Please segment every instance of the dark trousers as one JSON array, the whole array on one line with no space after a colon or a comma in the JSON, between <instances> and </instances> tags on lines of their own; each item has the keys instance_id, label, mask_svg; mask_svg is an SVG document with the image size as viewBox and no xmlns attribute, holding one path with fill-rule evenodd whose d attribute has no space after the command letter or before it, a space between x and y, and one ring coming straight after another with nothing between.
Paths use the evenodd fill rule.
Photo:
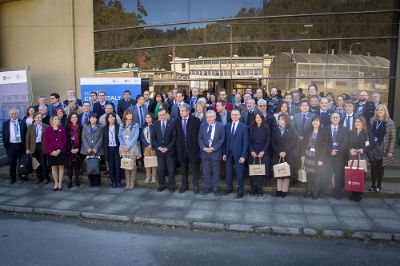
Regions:
<instances>
[{"instance_id":1,"label":"dark trousers","mask_svg":"<svg viewBox=\"0 0 400 266\"><path fill-rule=\"evenodd\" d=\"M76 183L79 179L80 169L80 159L79 154L77 155L68 154L68 158L69 162L67 164L67 170L69 178L69 181L72 182L72 177L75 173ZM74 157L75 155L75 159Z\"/></svg>"},{"instance_id":2,"label":"dark trousers","mask_svg":"<svg viewBox=\"0 0 400 266\"><path fill-rule=\"evenodd\" d=\"M121 165L120 166L121 161L118 147L108 147L108 157L107 161L108 161L109 172L109 176L112 183L115 184L119 183L121 175L120 173L120 169Z\"/></svg>"},{"instance_id":3,"label":"dark trousers","mask_svg":"<svg viewBox=\"0 0 400 266\"><path fill-rule=\"evenodd\" d=\"M238 185L237 192L239 193L243 193L244 189L244 180L245 168L246 170L244 163L239 163L239 159L235 159L232 155L228 155L226 161L226 176L227 188L228 192L233 190L233 186L232 181L233 180L232 173L232 167L233 167L236 174Z\"/></svg>"},{"instance_id":4,"label":"dark trousers","mask_svg":"<svg viewBox=\"0 0 400 266\"><path fill-rule=\"evenodd\" d=\"M89 183L89 184L91 187L96 186L101 186L101 178L100 174L96 174L94 175L88 175Z\"/></svg>"},{"instance_id":5,"label":"dark trousers","mask_svg":"<svg viewBox=\"0 0 400 266\"><path fill-rule=\"evenodd\" d=\"M17 171L16 171L18 160L20 159L24 152L24 147L22 143L10 143L10 144L6 149L9 165L9 172L11 182L16 180Z\"/></svg>"},{"instance_id":6,"label":"dark trousers","mask_svg":"<svg viewBox=\"0 0 400 266\"><path fill-rule=\"evenodd\" d=\"M200 167L200 163L195 161L190 158L190 153L189 155L185 149L184 154L182 160L180 161L182 173L182 187L186 187L187 188L189 187L188 174L189 165L192 172L192 183L194 187L198 189L199 187Z\"/></svg>"},{"instance_id":7,"label":"dark trousers","mask_svg":"<svg viewBox=\"0 0 400 266\"><path fill-rule=\"evenodd\" d=\"M175 179L175 158L169 155L157 155L158 165L157 171L159 186L162 187L166 187L166 183L165 176L166 172L168 175L168 186L171 190L171 188L175 188L176 184Z\"/></svg>"},{"instance_id":8,"label":"dark trousers","mask_svg":"<svg viewBox=\"0 0 400 266\"><path fill-rule=\"evenodd\" d=\"M328 174L324 173L326 165L321 166L315 165L315 173L307 172L307 193L311 193L315 195L319 195L320 194L322 189L324 189L325 190L321 192L324 196L326 189L329 184L329 181L331 176L330 174L328 179Z\"/></svg>"},{"instance_id":9,"label":"dark trousers","mask_svg":"<svg viewBox=\"0 0 400 266\"><path fill-rule=\"evenodd\" d=\"M48 169L47 161L47 157L44 153L42 149L42 143L36 143L35 153L32 155L39 161L40 165L36 170L37 174L37 178L41 181L45 179L49 180Z\"/></svg>"},{"instance_id":10,"label":"dark trousers","mask_svg":"<svg viewBox=\"0 0 400 266\"><path fill-rule=\"evenodd\" d=\"M333 174L335 175L334 181L335 185L334 189L334 193L336 197L340 197L344 184L344 171L345 161L344 156L340 155L333 156L329 156L329 158L327 161L327 167L326 169L327 177L324 178L323 191L325 192L327 189L329 185L329 181L330 181ZM322 190L321 193L322 195Z\"/></svg>"},{"instance_id":11,"label":"dark trousers","mask_svg":"<svg viewBox=\"0 0 400 266\"><path fill-rule=\"evenodd\" d=\"M218 192L219 174L220 176L221 161L219 160L206 159L202 159L201 164L202 162L202 169L204 177L205 185L205 189L210 191L211 187L211 176L213 179L213 188L215 192Z\"/></svg>"},{"instance_id":12,"label":"dark trousers","mask_svg":"<svg viewBox=\"0 0 400 266\"><path fill-rule=\"evenodd\" d=\"M373 161L369 162L371 163L371 171L372 187L381 189L381 186L384 174L384 167L382 166L383 160L381 159L382 160Z\"/></svg>"}]
</instances>

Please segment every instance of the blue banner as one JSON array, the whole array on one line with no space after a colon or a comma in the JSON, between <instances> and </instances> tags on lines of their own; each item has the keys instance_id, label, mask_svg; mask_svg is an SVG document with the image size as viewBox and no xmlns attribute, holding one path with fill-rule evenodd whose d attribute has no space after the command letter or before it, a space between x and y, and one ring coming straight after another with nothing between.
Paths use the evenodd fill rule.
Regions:
<instances>
[{"instance_id":1,"label":"blue banner","mask_svg":"<svg viewBox=\"0 0 400 266\"><path fill-rule=\"evenodd\" d=\"M80 81L81 97L82 101L90 101L90 92L96 91L94 92L104 91L106 94L106 100L111 101L117 106L119 100L123 99L123 95L125 90L130 90L132 99L135 99L136 96L141 94L141 78L81 78Z\"/></svg>"}]
</instances>

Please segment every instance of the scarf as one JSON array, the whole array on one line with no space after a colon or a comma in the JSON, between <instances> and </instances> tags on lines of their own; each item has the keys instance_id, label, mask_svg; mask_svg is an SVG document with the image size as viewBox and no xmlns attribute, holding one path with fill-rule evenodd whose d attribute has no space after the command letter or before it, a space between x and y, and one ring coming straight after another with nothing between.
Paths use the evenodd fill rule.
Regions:
<instances>
[{"instance_id":1,"label":"scarf","mask_svg":"<svg viewBox=\"0 0 400 266\"><path fill-rule=\"evenodd\" d=\"M79 142L80 138L79 133L79 126L77 123L75 126L71 123L69 127L69 136L70 136L72 132L74 136L74 140L73 147L75 148L79 148L80 143Z\"/></svg>"}]
</instances>

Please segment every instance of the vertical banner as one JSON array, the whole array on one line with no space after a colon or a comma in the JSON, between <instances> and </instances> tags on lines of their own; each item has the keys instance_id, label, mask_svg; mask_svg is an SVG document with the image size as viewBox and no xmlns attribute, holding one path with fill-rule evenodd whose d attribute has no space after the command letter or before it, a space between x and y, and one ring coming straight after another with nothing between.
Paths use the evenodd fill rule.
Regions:
<instances>
[{"instance_id":1,"label":"vertical banner","mask_svg":"<svg viewBox=\"0 0 400 266\"><path fill-rule=\"evenodd\" d=\"M117 106L118 101L123 98L123 94L125 90L129 90L133 99L138 95L141 94L141 78L81 78L80 81L81 97L82 101L89 101L90 97L90 92L104 91L106 94L106 100L111 101Z\"/></svg>"},{"instance_id":2,"label":"vertical banner","mask_svg":"<svg viewBox=\"0 0 400 266\"><path fill-rule=\"evenodd\" d=\"M30 88L28 76L28 72L25 68L24 70L20 70L0 71L0 117L1 123L9 118L9 109L13 107L19 109L20 115L19 119L23 118L30 103Z\"/></svg>"}]
</instances>

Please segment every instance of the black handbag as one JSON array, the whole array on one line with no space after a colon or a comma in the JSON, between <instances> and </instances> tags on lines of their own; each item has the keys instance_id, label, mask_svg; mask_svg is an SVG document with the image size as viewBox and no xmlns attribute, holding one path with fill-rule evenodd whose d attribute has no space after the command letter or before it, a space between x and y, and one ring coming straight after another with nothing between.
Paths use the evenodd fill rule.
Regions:
<instances>
[{"instance_id":1,"label":"black handbag","mask_svg":"<svg viewBox=\"0 0 400 266\"><path fill-rule=\"evenodd\" d=\"M367 154L367 155L370 161L377 161L383 159L384 153L384 142L380 143L377 141L376 140L373 147Z\"/></svg>"},{"instance_id":2,"label":"black handbag","mask_svg":"<svg viewBox=\"0 0 400 266\"><path fill-rule=\"evenodd\" d=\"M22 176L26 176L32 173L33 168L32 167L32 157L31 155L23 154L19 160L18 165L18 174Z\"/></svg>"},{"instance_id":3,"label":"black handbag","mask_svg":"<svg viewBox=\"0 0 400 266\"><path fill-rule=\"evenodd\" d=\"M99 156L91 155L90 155L86 157L84 163L84 171L85 175L96 175L100 174L100 164L101 160Z\"/></svg>"}]
</instances>

